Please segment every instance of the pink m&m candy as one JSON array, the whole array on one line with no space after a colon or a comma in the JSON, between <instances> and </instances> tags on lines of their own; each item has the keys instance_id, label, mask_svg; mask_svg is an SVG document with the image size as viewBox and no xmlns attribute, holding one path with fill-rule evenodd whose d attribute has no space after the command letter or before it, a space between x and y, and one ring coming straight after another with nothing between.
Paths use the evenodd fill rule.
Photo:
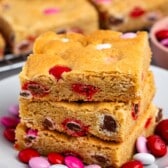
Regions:
<instances>
[{"instance_id":1,"label":"pink m&m candy","mask_svg":"<svg viewBox=\"0 0 168 168\"><path fill-rule=\"evenodd\" d=\"M81 160L73 156L68 156L66 157L65 158L65 163L68 167L69 168L84 168L84 166Z\"/></svg>"},{"instance_id":2,"label":"pink m&m candy","mask_svg":"<svg viewBox=\"0 0 168 168\"><path fill-rule=\"evenodd\" d=\"M126 33L125 33L121 35L121 38L126 39L131 39L136 37L137 36L136 33L130 32Z\"/></svg>"},{"instance_id":3,"label":"pink m&m candy","mask_svg":"<svg viewBox=\"0 0 168 168\"><path fill-rule=\"evenodd\" d=\"M44 9L43 13L46 15L50 15L59 13L60 11L60 9L59 8L51 7L52 8L48 8Z\"/></svg>"},{"instance_id":4,"label":"pink m&m candy","mask_svg":"<svg viewBox=\"0 0 168 168\"><path fill-rule=\"evenodd\" d=\"M168 38L161 40L160 42L163 46L168 47Z\"/></svg>"},{"instance_id":5,"label":"pink m&m candy","mask_svg":"<svg viewBox=\"0 0 168 168\"><path fill-rule=\"evenodd\" d=\"M107 4L111 3L112 0L95 0L93 1L97 4Z\"/></svg>"},{"instance_id":6,"label":"pink m&m candy","mask_svg":"<svg viewBox=\"0 0 168 168\"><path fill-rule=\"evenodd\" d=\"M29 160L29 164L30 168L49 168L50 164L46 158L42 157L34 157Z\"/></svg>"},{"instance_id":7,"label":"pink m&m candy","mask_svg":"<svg viewBox=\"0 0 168 168\"><path fill-rule=\"evenodd\" d=\"M4 127L9 128L16 128L17 124L19 123L19 119L14 117L6 116L0 118L0 122Z\"/></svg>"},{"instance_id":8,"label":"pink m&m candy","mask_svg":"<svg viewBox=\"0 0 168 168\"><path fill-rule=\"evenodd\" d=\"M147 144L146 146L147 140L144 136L141 136L137 138L136 144L136 148L139 153L148 153Z\"/></svg>"}]
</instances>

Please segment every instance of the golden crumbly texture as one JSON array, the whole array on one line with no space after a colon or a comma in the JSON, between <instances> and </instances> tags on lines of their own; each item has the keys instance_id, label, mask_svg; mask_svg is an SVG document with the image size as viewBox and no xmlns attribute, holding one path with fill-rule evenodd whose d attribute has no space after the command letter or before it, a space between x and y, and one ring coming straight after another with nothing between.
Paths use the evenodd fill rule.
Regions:
<instances>
[{"instance_id":1,"label":"golden crumbly texture","mask_svg":"<svg viewBox=\"0 0 168 168\"><path fill-rule=\"evenodd\" d=\"M37 136L35 140L29 141L26 137L28 136L26 135L27 127L22 124L19 125L16 130L16 147L20 150L26 148L27 146L32 147L38 150L41 154L46 155L50 152L56 152L60 153L73 152L79 154L85 163L90 164L98 164L104 168L111 166L116 167L120 167L123 163L127 161L132 157L135 147L135 142L138 136L143 135L147 136L153 133L154 128L157 114L158 110L155 106L151 105L144 115L144 117L139 120L129 136L126 138L124 142L120 143L116 143L104 141L89 136L85 137L72 137L56 132L50 131L44 130L46 131L39 131Z\"/></svg>"},{"instance_id":2,"label":"golden crumbly texture","mask_svg":"<svg viewBox=\"0 0 168 168\"><path fill-rule=\"evenodd\" d=\"M0 61L4 56L5 46L5 42L1 34L0 37Z\"/></svg>"},{"instance_id":3,"label":"golden crumbly texture","mask_svg":"<svg viewBox=\"0 0 168 168\"><path fill-rule=\"evenodd\" d=\"M77 34L57 35L53 32L48 32L39 37L35 43L34 48L34 53L30 55L20 75L21 86L23 86L26 82L33 81L37 82L49 88L49 94L43 97L40 97L40 100L62 101L62 100L75 101L79 100L88 101L127 101L132 100L136 101L140 99L142 95L142 89L148 70L151 58L151 53L148 41L148 34L145 32L138 32L135 38L129 39L125 39L121 38L121 33L108 30L100 30L85 36ZM56 66L64 66L69 67L71 71L62 73L60 81L56 79L53 75L49 73L50 69ZM75 91L73 87L79 85L83 86L83 90ZM38 99L38 97L34 95L33 99ZM91 91L85 88L91 87Z\"/></svg>"},{"instance_id":4,"label":"golden crumbly texture","mask_svg":"<svg viewBox=\"0 0 168 168\"><path fill-rule=\"evenodd\" d=\"M45 101L33 101L22 98L21 97L19 105L21 122L29 127L33 127L38 128L38 130L48 129L49 130L55 130L61 132L68 133L69 135L76 136L72 130L77 130L74 132L79 132L86 129L86 135L84 132L83 136L90 134L98 137L101 139L112 141L120 142L124 141L138 120L142 118L152 100L155 93L155 86L153 76L151 72L149 72L147 80L145 81L145 85L143 90L142 99L136 104L131 103L133 102L125 103L112 102L80 103L57 102ZM111 125L107 123L110 121ZM70 124L69 127L66 125Z\"/></svg>"},{"instance_id":5,"label":"golden crumbly texture","mask_svg":"<svg viewBox=\"0 0 168 168\"><path fill-rule=\"evenodd\" d=\"M158 20L164 17L168 14L168 0L159 0L155 1L147 0L137 0L139 1L131 0L123 0L125 1L119 0L113 0L109 3L96 3L96 0L91 0L96 7L100 14L100 22L103 27L108 28L115 30L122 31L133 31L142 29L147 28L157 21ZM130 14L137 7L143 10L144 12L143 14L138 17L131 17Z\"/></svg>"},{"instance_id":6,"label":"golden crumbly texture","mask_svg":"<svg viewBox=\"0 0 168 168\"><path fill-rule=\"evenodd\" d=\"M31 42L33 39L46 31L51 30L56 31L54 32L73 31L78 30L84 33L89 33L93 31L98 29L98 18L97 13L94 7L90 3L85 0L74 0L73 3L68 0L63 0L59 1L55 0L46 0L48 1L40 0L2 0L0 3L0 14L10 25L15 32L16 44L18 47L27 40Z\"/></svg>"}]
</instances>

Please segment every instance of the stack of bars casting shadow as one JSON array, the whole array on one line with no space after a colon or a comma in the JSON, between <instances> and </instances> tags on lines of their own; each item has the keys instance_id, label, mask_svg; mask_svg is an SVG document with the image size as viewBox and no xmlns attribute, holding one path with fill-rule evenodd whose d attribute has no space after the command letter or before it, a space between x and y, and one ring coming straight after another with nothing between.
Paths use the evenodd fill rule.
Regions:
<instances>
[{"instance_id":1,"label":"stack of bars casting shadow","mask_svg":"<svg viewBox=\"0 0 168 168\"><path fill-rule=\"evenodd\" d=\"M20 96L20 115L21 121L16 130L16 145L19 150L29 147L37 149L42 155L46 155L51 152L57 152L62 154L73 153L79 155L86 164L98 164L104 168L109 167L119 167L125 162L131 158L134 152L136 138L142 135L145 136L152 134L158 118L158 109L152 102L155 92L155 86L153 74L149 69L151 58L151 53L148 41L148 36L146 32L128 33L124 34L108 30L99 30L88 35L84 35L73 33L63 34L59 35L53 32L47 32L39 37L34 44L33 53L28 58L20 74L20 83L21 87Z\"/></svg>"}]
</instances>

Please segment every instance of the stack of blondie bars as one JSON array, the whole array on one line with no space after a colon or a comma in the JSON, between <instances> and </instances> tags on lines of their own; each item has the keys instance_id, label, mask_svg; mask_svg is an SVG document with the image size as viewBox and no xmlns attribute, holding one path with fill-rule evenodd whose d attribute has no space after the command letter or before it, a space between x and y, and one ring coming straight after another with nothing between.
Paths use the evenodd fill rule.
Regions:
<instances>
[{"instance_id":1,"label":"stack of blondie bars","mask_svg":"<svg viewBox=\"0 0 168 168\"><path fill-rule=\"evenodd\" d=\"M16 146L20 149L31 147L37 149L41 154L46 155L51 152L56 152L67 155L76 154L87 164L97 163L103 167L119 167L125 162L130 159L134 151L134 147L137 137L141 135L148 136L153 132L158 117L158 110L152 102L155 92L154 78L152 73L149 68L151 57L151 53L148 42L148 36L146 32L129 33L125 34L108 30L99 30L88 35L84 35L73 33L63 34L59 35L53 32L48 32L40 36L34 43L33 53L29 56L27 61L20 74L20 82L21 86L20 99L20 112L21 122L18 126L16 132Z\"/></svg>"}]
</instances>

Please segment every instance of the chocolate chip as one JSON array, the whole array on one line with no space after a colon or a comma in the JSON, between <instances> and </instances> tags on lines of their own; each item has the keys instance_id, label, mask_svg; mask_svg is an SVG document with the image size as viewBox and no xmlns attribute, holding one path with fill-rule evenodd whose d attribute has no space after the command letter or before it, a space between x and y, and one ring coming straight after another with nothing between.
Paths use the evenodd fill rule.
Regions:
<instances>
[{"instance_id":1,"label":"chocolate chip","mask_svg":"<svg viewBox=\"0 0 168 168\"><path fill-rule=\"evenodd\" d=\"M81 104L85 103L84 102L83 100L79 100L77 101L76 102L76 103Z\"/></svg>"},{"instance_id":2,"label":"chocolate chip","mask_svg":"<svg viewBox=\"0 0 168 168\"><path fill-rule=\"evenodd\" d=\"M107 164L107 163L109 160L103 156L97 155L93 155L95 156L92 156L95 160L102 164Z\"/></svg>"},{"instance_id":3,"label":"chocolate chip","mask_svg":"<svg viewBox=\"0 0 168 168\"><path fill-rule=\"evenodd\" d=\"M31 94L27 92L22 92L24 91L20 92L20 96L25 97L27 97Z\"/></svg>"},{"instance_id":4,"label":"chocolate chip","mask_svg":"<svg viewBox=\"0 0 168 168\"><path fill-rule=\"evenodd\" d=\"M27 135L24 139L26 146L28 147L32 146L33 142L35 141L36 137L28 136Z\"/></svg>"},{"instance_id":5,"label":"chocolate chip","mask_svg":"<svg viewBox=\"0 0 168 168\"><path fill-rule=\"evenodd\" d=\"M48 129L49 130L54 130L55 129L55 125L53 121L51 120L53 119L51 119L47 117L47 118L44 119L43 124L44 128Z\"/></svg>"},{"instance_id":6,"label":"chocolate chip","mask_svg":"<svg viewBox=\"0 0 168 168\"><path fill-rule=\"evenodd\" d=\"M32 84L28 85L28 91L29 89L32 93L33 91L33 95L34 94L42 93L46 91L44 87L38 84Z\"/></svg>"},{"instance_id":7,"label":"chocolate chip","mask_svg":"<svg viewBox=\"0 0 168 168\"><path fill-rule=\"evenodd\" d=\"M154 121L159 122L163 117L163 112L162 114L163 111L160 107L157 115L156 118L156 120Z\"/></svg>"},{"instance_id":8,"label":"chocolate chip","mask_svg":"<svg viewBox=\"0 0 168 168\"><path fill-rule=\"evenodd\" d=\"M63 29L56 32L58 34L63 34L67 32L67 30L65 29Z\"/></svg>"},{"instance_id":9,"label":"chocolate chip","mask_svg":"<svg viewBox=\"0 0 168 168\"><path fill-rule=\"evenodd\" d=\"M19 50L24 50L28 49L28 48L30 45L31 44L27 41L23 41L23 43L22 41L18 47Z\"/></svg>"},{"instance_id":10,"label":"chocolate chip","mask_svg":"<svg viewBox=\"0 0 168 168\"><path fill-rule=\"evenodd\" d=\"M138 118L139 108L140 110L139 103L135 104L132 105L132 109L131 113L134 120L136 120Z\"/></svg>"},{"instance_id":11,"label":"chocolate chip","mask_svg":"<svg viewBox=\"0 0 168 168\"><path fill-rule=\"evenodd\" d=\"M110 16L108 22L109 20L109 24L112 25L117 26L123 23L123 19L122 18L118 18L113 16Z\"/></svg>"},{"instance_id":12,"label":"chocolate chip","mask_svg":"<svg viewBox=\"0 0 168 168\"><path fill-rule=\"evenodd\" d=\"M67 123L67 125L66 125L69 129L74 131L77 132L81 131L81 129L80 125L73 123L69 123L71 122Z\"/></svg>"},{"instance_id":13,"label":"chocolate chip","mask_svg":"<svg viewBox=\"0 0 168 168\"><path fill-rule=\"evenodd\" d=\"M135 114L138 114L139 110L139 104L134 104L134 110Z\"/></svg>"},{"instance_id":14,"label":"chocolate chip","mask_svg":"<svg viewBox=\"0 0 168 168\"><path fill-rule=\"evenodd\" d=\"M109 116L105 115L104 118L102 129L112 132L116 132L117 127L117 123L116 122L112 116Z\"/></svg>"}]
</instances>

